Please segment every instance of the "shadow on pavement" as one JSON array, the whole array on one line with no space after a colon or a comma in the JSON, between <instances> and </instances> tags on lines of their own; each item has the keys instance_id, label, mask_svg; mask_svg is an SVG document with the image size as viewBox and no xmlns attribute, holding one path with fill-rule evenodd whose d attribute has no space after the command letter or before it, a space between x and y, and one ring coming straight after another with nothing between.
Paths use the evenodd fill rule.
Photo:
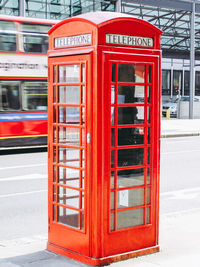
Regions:
<instances>
[{"instance_id":1,"label":"shadow on pavement","mask_svg":"<svg viewBox=\"0 0 200 267\"><path fill-rule=\"evenodd\" d=\"M25 255L0 260L0 267L46 267L44 266L52 267L76 267L81 266L83 267L90 266L73 260L66 257L55 254L50 252L46 250L42 250L44 251L40 251L33 253Z\"/></svg>"}]
</instances>

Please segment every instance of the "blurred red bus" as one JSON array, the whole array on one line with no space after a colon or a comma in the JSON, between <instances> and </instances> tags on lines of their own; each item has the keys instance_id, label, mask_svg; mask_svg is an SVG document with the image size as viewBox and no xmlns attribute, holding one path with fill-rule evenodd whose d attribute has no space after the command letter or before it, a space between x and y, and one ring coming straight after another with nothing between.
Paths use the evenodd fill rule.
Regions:
<instances>
[{"instance_id":1,"label":"blurred red bus","mask_svg":"<svg viewBox=\"0 0 200 267\"><path fill-rule=\"evenodd\" d=\"M14 147L32 145L43 145L47 143L47 68L48 30L59 21L0 15L0 148L7 147Z\"/></svg>"}]
</instances>

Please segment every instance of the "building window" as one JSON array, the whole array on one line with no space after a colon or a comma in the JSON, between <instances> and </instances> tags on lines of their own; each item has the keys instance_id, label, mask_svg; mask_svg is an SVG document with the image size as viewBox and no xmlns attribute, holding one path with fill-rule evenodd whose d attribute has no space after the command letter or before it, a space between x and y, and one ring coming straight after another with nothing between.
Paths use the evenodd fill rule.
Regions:
<instances>
[{"instance_id":1,"label":"building window","mask_svg":"<svg viewBox=\"0 0 200 267\"><path fill-rule=\"evenodd\" d=\"M185 96L189 96L189 95L190 89L189 91L190 85L190 71L185 71L184 74L184 94Z\"/></svg>"},{"instance_id":2,"label":"building window","mask_svg":"<svg viewBox=\"0 0 200 267\"><path fill-rule=\"evenodd\" d=\"M198 70L195 74L195 94L196 96L200 96L200 73Z\"/></svg>"},{"instance_id":3,"label":"building window","mask_svg":"<svg viewBox=\"0 0 200 267\"><path fill-rule=\"evenodd\" d=\"M162 95L166 96L170 96L171 94L171 71L169 70L162 70Z\"/></svg>"},{"instance_id":4,"label":"building window","mask_svg":"<svg viewBox=\"0 0 200 267\"><path fill-rule=\"evenodd\" d=\"M178 96L182 95L182 71L174 70L173 73L173 96Z\"/></svg>"}]
</instances>

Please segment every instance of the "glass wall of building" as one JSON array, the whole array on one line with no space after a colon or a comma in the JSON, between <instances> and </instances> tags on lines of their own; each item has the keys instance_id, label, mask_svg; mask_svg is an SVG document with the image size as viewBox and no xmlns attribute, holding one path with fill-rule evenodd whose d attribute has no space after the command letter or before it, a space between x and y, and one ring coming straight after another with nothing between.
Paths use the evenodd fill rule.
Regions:
<instances>
[{"instance_id":1,"label":"glass wall of building","mask_svg":"<svg viewBox=\"0 0 200 267\"><path fill-rule=\"evenodd\" d=\"M56 19L61 20L73 16L88 12L99 11L115 11L115 1L93 0L29 0L25 0L23 3L25 10L24 15L27 17L39 18L50 19ZM2 0L0 3L0 14L10 15L17 16L21 15L20 12L20 3L23 0Z\"/></svg>"},{"instance_id":2,"label":"glass wall of building","mask_svg":"<svg viewBox=\"0 0 200 267\"><path fill-rule=\"evenodd\" d=\"M190 92L190 71L186 70L167 70L163 69L162 72L162 98L163 102L169 101L170 100L175 99L178 97L185 96L189 96ZM195 96L200 96L200 71L196 71L195 74Z\"/></svg>"}]
</instances>

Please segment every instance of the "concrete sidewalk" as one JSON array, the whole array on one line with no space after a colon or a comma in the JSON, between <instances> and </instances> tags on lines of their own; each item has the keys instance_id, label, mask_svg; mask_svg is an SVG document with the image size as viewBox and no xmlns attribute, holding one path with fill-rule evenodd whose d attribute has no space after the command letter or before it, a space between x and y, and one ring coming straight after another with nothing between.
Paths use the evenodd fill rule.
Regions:
<instances>
[{"instance_id":1,"label":"concrete sidewalk","mask_svg":"<svg viewBox=\"0 0 200 267\"><path fill-rule=\"evenodd\" d=\"M198 267L200 259L200 229L199 225L200 217L200 209L196 209L177 213L165 214L160 217L160 247L161 251L157 253L114 263L109 266L114 267L133 266L140 267L155 267L159 266L164 267ZM22 239L21 242L13 244L10 242L4 249L0 247L1 258L3 250L6 256L0 260L0 267L66 267L89 266L55 254L45 250L47 241L45 237L26 242ZM13 257L10 255L16 255Z\"/></svg>"},{"instance_id":2,"label":"concrete sidewalk","mask_svg":"<svg viewBox=\"0 0 200 267\"><path fill-rule=\"evenodd\" d=\"M163 138L168 137L172 137L191 136L199 136L200 134L200 119L188 120L190 119L180 119L182 120L176 119L170 119L168 120L164 118L162 118L161 123L161 137Z\"/></svg>"}]
</instances>

